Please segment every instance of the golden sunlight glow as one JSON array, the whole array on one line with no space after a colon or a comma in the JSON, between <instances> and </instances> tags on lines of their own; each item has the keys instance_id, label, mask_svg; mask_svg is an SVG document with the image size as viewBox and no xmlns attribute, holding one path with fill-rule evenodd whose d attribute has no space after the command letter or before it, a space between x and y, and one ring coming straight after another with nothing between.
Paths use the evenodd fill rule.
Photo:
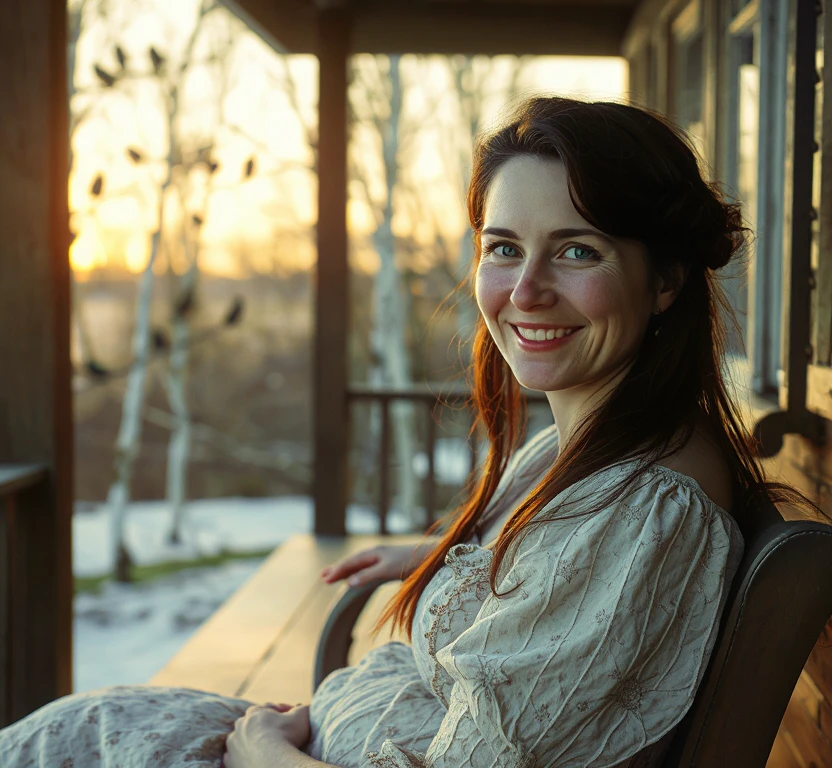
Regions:
<instances>
[{"instance_id":1,"label":"golden sunlight glow","mask_svg":"<svg viewBox=\"0 0 832 768\"><path fill-rule=\"evenodd\" d=\"M186 196L175 216L166 211L166 244L175 251L180 247L182 212L188 227L194 213L204 220L200 233L200 267L208 273L234 277L249 267L284 269L309 269L314 262L315 179L311 171L312 159L296 113L266 90L229 110L233 122L247 134L215 128L219 171L201 182L206 194ZM75 158L69 184L74 229L79 233L70 250L71 267L81 279L91 270L103 266L120 267L137 274L146 268L157 214L159 184L163 176L163 164L151 158L165 156L165 149L146 138L160 133L158 124L136 128L135 107L118 102L110 108L110 123L84 125L73 137ZM452 242L467 230L462 177L445 167L447 154L441 151L448 132L440 121L428 120L419 126L419 139L401 162L410 184L426 196L420 210L399 205L393 223L396 236L427 245L438 235ZM528 95L537 87L541 92L599 99L623 99L627 85L627 63L621 58L573 57L540 57L532 61L524 94ZM351 189L347 214L353 241L368 244L376 224L374 211L359 188ZM299 56L292 63L306 111L314 103L317 87L317 60ZM411 102L417 108L447 86L439 57L429 63L430 77L415 80ZM364 246L353 249L352 267L373 272L378 264ZM376 206L386 193L380 166L367 183ZM504 105L493 99L485 101L486 125L499 116ZM189 121L211 125L214 106L208 101L203 108L205 118L189 114ZM141 162L131 162L127 149L139 148L145 156ZM93 194L95 177L103 175L103 189ZM245 45L263 45L252 33ZM244 172L250 157L254 159L254 173ZM375 152L375 137L370 137L367 149ZM122 133L111 125L130 126ZM415 58L407 66L421 66ZM357 144L360 154L366 140ZM152 115L153 108L141 112Z\"/></svg>"}]
</instances>

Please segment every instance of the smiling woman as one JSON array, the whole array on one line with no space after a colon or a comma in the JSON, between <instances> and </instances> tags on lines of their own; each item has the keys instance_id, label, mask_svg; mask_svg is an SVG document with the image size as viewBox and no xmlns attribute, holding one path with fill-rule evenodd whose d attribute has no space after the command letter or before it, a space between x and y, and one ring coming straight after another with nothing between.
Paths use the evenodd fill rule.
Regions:
<instances>
[{"instance_id":1,"label":"smiling woman","mask_svg":"<svg viewBox=\"0 0 832 768\"><path fill-rule=\"evenodd\" d=\"M587 224L571 200L565 165L558 160L519 155L505 163L495 175L485 200L485 226L481 233L481 256L475 277L476 295L483 319L502 356L522 386L547 392L570 391L570 402L587 401L592 394L614 386L635 358L652 312L668 308L677 292L650 274L643 246L633 240L611 238ZM568 433L569 414L563 410L554 414L562 436Z\"/></svg>"},{"instance_id":2,"label":"smiling woman","mask_svg":"<svg viewBox=\"0 0 832 768\"><path fill-rule=\"evenodd\" d=\"M474 287L481 314L473 356L475 412L490 445L488 455L466 502L428 532L442 534L409 551L362 552L321 575L406 577L403 585L377 622L405 628L411 643L390 642L372 650L355 666L334 670L318 687L309 706L273 711L234 699L178 689L109 689L58 700L0 733L0 764L216 766L226 745L226 765L251 767L332 765L347 768L531 768L535 766L645 768L659 765L681 718L689 711L714 646L720 616L745 544L734 516L775 499L812 504L790 487L766 482L721 375L726 333L717 307L725 302L712 272L730 262L744 241L739 209L702 178L694 152L678 133L656 115L625 105L540 97L523 105L516 118L478 143L468 201L475 238ZM520 384L546 392L556 423L520 449L526 422Z\"/></svg>"}]
</instances>

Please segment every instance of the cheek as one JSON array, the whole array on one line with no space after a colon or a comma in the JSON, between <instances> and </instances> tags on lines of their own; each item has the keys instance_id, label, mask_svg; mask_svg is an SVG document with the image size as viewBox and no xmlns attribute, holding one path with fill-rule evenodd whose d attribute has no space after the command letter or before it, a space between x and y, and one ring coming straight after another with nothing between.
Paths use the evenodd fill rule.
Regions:
<instances>
[{"instance_id":1,"label":"cheek","mask_svg":"<svg viewBox=\"0 0 832 768\"><path fill-rule=\"evenodd\" d=\"M595 274L587 275L585 279L577 280L571 293L571 297L580 310L587 318L596 322L613 322L618 319L623 320L633 315L638 302L635 294L623 282L620 275L609 275Z\"/></svg>"},{"instance_id":2,"label":"cheek","mask_svg":"<svg viewBox=\"0 0 832 768\"><path fill-rule=\"evenodd\" d=\"M509 301L514 285L513 280L507 269L494 269L482 264L478 269L475 278L475 297L481 313L486 320L493 320Z\"/></svg>"}]
</instances>

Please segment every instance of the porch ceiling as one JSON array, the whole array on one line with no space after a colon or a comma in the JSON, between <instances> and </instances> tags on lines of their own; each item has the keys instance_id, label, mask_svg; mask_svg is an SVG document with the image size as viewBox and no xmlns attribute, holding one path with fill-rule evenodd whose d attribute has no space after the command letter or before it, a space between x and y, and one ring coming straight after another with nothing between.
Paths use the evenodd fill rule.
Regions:
<instances>
[{"instance_id":1,"label":"porch ceiling","mask_svg":"<svg viewBox=\"0 0 832 768\"><path fill-rule=\"evenodd\" d=\"M350 15L352 21L351 49L353 53L372 53L566 55L621 55L623 39L640 0L432 0L222 0L228 7L278 50L296 53L318 53L318 20L322 14L334 11Z\"/></svg>"}]
</instances>

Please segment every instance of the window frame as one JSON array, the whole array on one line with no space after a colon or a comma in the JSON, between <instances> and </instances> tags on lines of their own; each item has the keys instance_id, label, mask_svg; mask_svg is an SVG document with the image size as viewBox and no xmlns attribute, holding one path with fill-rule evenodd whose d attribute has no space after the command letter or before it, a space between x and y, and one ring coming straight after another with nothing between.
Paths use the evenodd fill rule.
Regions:
<instances>
[{"instance_id":1,"label":"window frame","mask_svg":"<svg viewBox=\"0 0 832 768\"><path fill-rule=\"evenodd\" d=\"M783 383L783 271L787 94L786 66L788 50L788 0L750 0L732 17L730 8L725 8L724 25L725 71L728 88L723 114L723 143L721 175L729 186L736 189L738 185L739 40L758 28L757 60L760 80L759 92L756 217L752 254L748 264L747 321L745 343L747 354L747 386L757 395L776 402ZM760 222L766 222L766 227L760 228Z\"/></svg>"}]
</instances>

